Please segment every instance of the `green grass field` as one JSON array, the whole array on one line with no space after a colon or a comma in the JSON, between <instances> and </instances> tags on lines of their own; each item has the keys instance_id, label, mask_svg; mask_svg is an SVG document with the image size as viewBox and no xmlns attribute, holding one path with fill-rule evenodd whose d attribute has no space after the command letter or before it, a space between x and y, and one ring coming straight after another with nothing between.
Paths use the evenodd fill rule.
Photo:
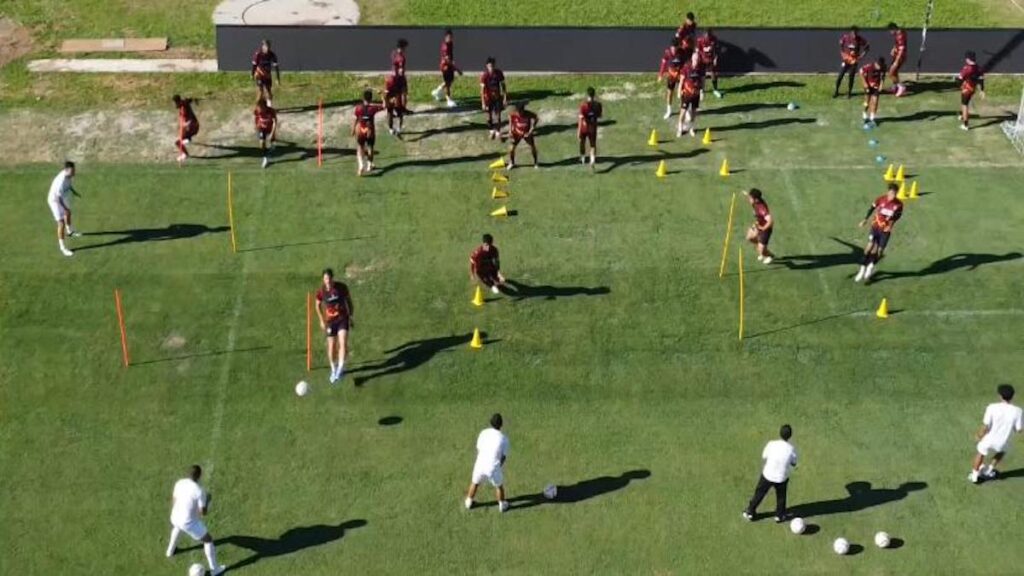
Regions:
<instances>
[{"instance_id":1,"label":"green grass field","mask_svg":"<svg viewBox=\"0 0 1024 576\"><path fill-rule=\"evenodd\" d=\"M0 455L6 488L0 496L2 574L182 573L203 554L195 549L164 559L170 487L190 463L203 463L214 499L209 525L231 574L689 574L693 573L1010 574L1020 569L1014 511L1024 503L1021 456L1008 456L1009 479L974 487L965 481L977 423L1000 381L1021 387L1023 205L1017 196L1024 166L995 123L1016 106L1014 81L994 77L975 131L961 134L950 115L957 95L945 89L883 102L881 127L868 135L860 129L859 101L828 100L828 79L756 78L724 81L725 100L708 100L700 126L712 128L716 141L706 149L690 138L675 141L647 77L509 79L513 93L531 92L542 121L542 170L515 170L508 205L518 216L494 221L487 166L503 149L487 139L478 114L423 113L409 119L405 144L382 135L379 176L355 179L351 143L329 136L326 166L318 170L306 151L289 148L269 170L259 171L247 133L229 137L237 158L194 161L179 170L167 145L156 163L112 154L102 132L88 143L79 166L75 257L58 255L44 196L56 163L0 165L0 224L7 240L0 264ZM305 375L305 298L325 264L344 271L358 307L349 377L330 389L319 342L315 373ZM792 423L802 462L790 486L791 505L820 531L800 538L766 520L750 526L739 517L758 474L760 450L782 422ZM874 285L852 283L864 231L855 226L883 185L876 153L906 164L925 196L909 204ZM747 338L739 343L736 256L750 208L739 204L728 275L717 274L731 193L751 185L763 189L779 224L772 242L781 259L765 268L744 245ZM511 497L524 507L499 516L493 508L461 509L477 434L495 409L505 414L512 450L506 472ZM485 230L495 234L507 275L525 285L520 298L503 296L474 309L465 258ZM576 165L573 126L577 93L592 81L607 102L598 174ZM202 109L206 143L238 109L234 100L213 100ZM133 365L122 369L112 292L123 290ZM225 202L227 171L233 172L239 254L231 254ZM282 139L307 144L308 113L284 114ZM852 557L836 558L830 544L840 534L866 549ZM129 134L123 146L153 147L168 131ZM879 551L870 542L879 529L905 542L898 550ZM549 481L569 500L530 506ZM466 343L475 326L488 333L486 349L472 352ZM278 97L284 107L301 105L309 93L286 89ZM897 313L883 322L872 315L883 296ZM291 387L308 376L314 393L300 400ZM663 133L658 150L644 145L651 127ZM726 181L716 174L725 157L737 172ZM422 103L428 80L415 82L413 98ZM671 172L663 181L652 174L662 158ZM57 106L54 120L75 117ZM5 110L1 124L25 110ZM195 145L196 156L219 151Z\"/></svg>"}]
</instances>

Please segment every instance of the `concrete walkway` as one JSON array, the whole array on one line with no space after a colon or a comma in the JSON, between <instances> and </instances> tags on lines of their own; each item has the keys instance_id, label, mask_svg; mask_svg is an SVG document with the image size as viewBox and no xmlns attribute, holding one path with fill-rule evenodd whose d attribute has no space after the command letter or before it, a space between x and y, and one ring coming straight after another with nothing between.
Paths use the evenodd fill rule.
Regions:
<instances>
[{"instance_id":1,"label":"concrete walkway","mask_svg":"<svg viewBox=\"0 0 1024 576\"><path fill-rule=\"evenodd\" d=\"M358 24L360 15L359 8L355 0L225 0L218 5L213 14L214 25L303 25L326 26L352 26Z\"/></svg>"},{"instance_id":2,"label":"concrete walkway","mask_svg":"<svg viewBox=\"0 0 1024 576\"><path fill-rule=\"evenodd\" d=\"M70 72L93 73L161 73L174 72L178 73L193 72L218 72L217 60L212 59L44 59L29 61L28 70L32 72Z\"/></svg>"}]
</instances>

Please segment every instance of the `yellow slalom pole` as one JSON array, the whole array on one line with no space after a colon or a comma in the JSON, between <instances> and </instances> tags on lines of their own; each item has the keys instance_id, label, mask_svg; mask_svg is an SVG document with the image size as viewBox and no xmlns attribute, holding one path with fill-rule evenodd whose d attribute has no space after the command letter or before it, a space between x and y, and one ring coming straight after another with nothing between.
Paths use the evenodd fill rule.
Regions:
<instances>
[{"instance_id":1,"label":"yellow slalom pole","mask_svg":"<svg viewBox=\"0 0 1024 576\"><path fill-rule=\"evenodd\" d=\"M231 244L233 253L237 253L237 249L235 233L235 229L233 215L233 197L232 174L229 170L228 176L227 195L228 210L230 234Z\"/></svg>"},{"instance_id":2,"label":"yellow slalom pole","mask_svg":"<svg viewBox=\"0 0 1024 576\"><path fill-rule=\"evenodd\" d=\"M736 193L734 192L731 202L729 211L727 227L723 248L722 258L720 265L719 278L721 279L724 275L727 263L727 257L731 233L733 222L733 218L736 199Z\"/></svg>"},{"instance_id":3,"label":"yellow slalom pole","mask_svg":"<svg viewBox=\"0 0 1024 576\"><path fill-rule=\"evenodd\" d=\"M738 262L739 294L739 326L738 337L739 341L743 341L744 335L744 289L743 266L743 250L741 246L738 250Z\"/></svg>"}]
</instances>

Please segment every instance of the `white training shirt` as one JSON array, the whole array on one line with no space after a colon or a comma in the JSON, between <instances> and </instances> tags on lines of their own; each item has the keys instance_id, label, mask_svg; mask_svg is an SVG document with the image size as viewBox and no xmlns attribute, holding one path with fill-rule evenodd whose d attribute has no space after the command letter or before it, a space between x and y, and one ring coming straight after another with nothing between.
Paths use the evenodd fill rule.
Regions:
<instances>
[{"instance_id":1,"label":"white training shirt","mask_svg":"<svg viewBox=\"0 0 1024 576\"><path fill-rule=\"evenodd\" d=\"M985 439L995 446L1006 446L1013 432L1022 432L1022 408L1006 402L989 404L984 412L983 423L988 429Z\"/></svg>"},{"instance_id":2,"label":"white training shirt","mask_svg":"<svg viewBox=\"0 0 1024 576\"><path fill-rule=\"evenodd\" d=\"M764 460L764 466L762 474L768 481L775 483L780 483L787 480L792 468L796 466L797 462L797 454L795 449L789 442L780 439L768 442L763 450L762 457Z\"/></svg>"},{"instance_id":3,"label":"white training shirt","mask_svg":"<svg viewBox=\"0 0 1024 576\"><path fill-rule=\"evenodd\" d=\"M72 184L72 179L63 168L53 180L49 190L47 199L48 203L55 204L61 201L67 201L67 194Z\"/></svg>"},{"instance_id":4,"label":"white training shirt","mask_svg":"<svg viewBox=\"0 0 1024 576\"><path fill-rule=\"evenodd\" d=\"M507 456L509 448L509 443L507 437L499 430L492 428L487 428L480 433L478 437L476 446L477 450L477 457L475 468L479 470L493 470L497 468L501 465L503 457Z\"/></svg>"},{"instance_id":5,"label":"white training shirt","mask_svg":"<svg viewBox=\"0 0 1024 576\"><path fill-rule=\"evenodd\" d=\"M173 504L170 519L175 526L182 526L201 518L200 510L205 504L207 495L201 486L190 478L183 478L175 483L173 491Z\"/></svg>"}]
</instances>

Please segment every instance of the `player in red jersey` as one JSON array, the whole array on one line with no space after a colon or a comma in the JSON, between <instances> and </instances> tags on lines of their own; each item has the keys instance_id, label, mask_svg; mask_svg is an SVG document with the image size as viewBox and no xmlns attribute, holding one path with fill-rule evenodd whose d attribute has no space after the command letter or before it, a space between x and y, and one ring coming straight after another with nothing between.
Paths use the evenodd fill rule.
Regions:
<instances>
[{"instance_id":1,"label":"player in red jersey","mask_svg":"<svg viewBox=\"0 0 1024 576\"><path fill-rule=\"evenodd\" d=\"M984 84L984 75L981 69L976 62L976 55L972 50L965 53L965 63L957 77L957 81L960 85L961 99L960 114L961 130L969 130L969 105L975 93L979 91L983 99L985 97Z\"/></svg>"},{"instance_id":2,"label":"player in red jersey","mask_svg":"<svg viewBox=\"0 0 1024 576\"><path fill-rule=\"evenodd\" d=\"M674 43L666 48L661 59L657 81L661 82L664 78L666 90L665 97L666 111L663 118L666 119L670 118L672 114L672 107L674 95L677 90L681 75L681 71L685 60L678 45Z\"/></svg>"},{"instance_id":3,"label":"player in red jersey","mask_svg":"<svg viewBox=\"0 0 1024 576\"><path fill-rule=\"evenodd\" d=\"M278 128L277 112L262 98L258 100L254 109L254 118L256 131L260 144L260 149L262 156L262 167L265 168L269 165L269 154L273 149Z\"/></svg>"},{"instance_id":4,"label":"player in red jersey","mask_svg":"<svg viewBox=\"0 0 1024 576\"><path fill-rule=\"evenodd\" d=\"M509 118L509 134L512 140L509 153L510 158L507 169L512 170L515 166L515 151L520 141L525 141L529 147L532 155L534 168L539 168L537 149L535 143L535 130L538 123L538 117L531 111L526 110L526 102L519 102L515 106L513 111Z\"/></svg>"},{"instance_id":5,"label":"player in red jersey","mask_svg":"<svg viewBox=\"0 0 1024 576\"><path fill-rule=\"evenodd\" d=\"M267 101L269 106L272 106L272 89L273 83L271 72L275 73L277 81L280 82L280 70L277 56L271 49L269 40L263 39L260 47L254 54L252 60L252 67L251 74L257 85L259 90L259 97Z\"/></svg>"},{"instance_id":6,"label":"player in red jersey","mask_svg":"<svg viewBox=\"0 0 1024 576\"><path fill-rule=\"evenodd\" d=\"M695 19L695 15L691 12L687 12L685 16L684 22L680 25L675 34L675 42L679 47L684 59L689 59L694 51L697 39L696 34L697 24Z\"/></svg>"},{"instance_id":7,"label":"player in red jersey","mask_svg":"<svg viewBox=\"0 0 1024 576\"><path fill-rule=\"evenodd\" d=\"M501 117L502 111L507 105L508 98L504 74L496 65L496 60L492 57L487 57L485 69L480 78L481 107L487 114L490 139L499 138L502 121Z\"/></svg>"},{"instance_id":8,"label":"player in red jersey","mask_svg":"<svg viewBox=\"0 0 1024 576\"><path fill-rule=\"evenodd\" d=\"M841 84L844 76L848 74L848 84L847 97L851 98L858 62L870 49L868 42L860 35L858 27L852 26L850 32L842 35L839 42L840 46L841 68L835 84L834 98L838 97Z\"/></svg>"},{"instance_id":9,"label":"player in red jersey","mask_svg":"<svg viewBox=\"0 0 1024 576\"><path fill-rule=\"evenodd\" d=\"M889 183L886 194L877 197L858 226L864 227L874 212L874 217L871 223L869 242L865 248L862 263L854 279L855 282L869 281L874 273L876 263L882 258L894 225L902 217L903 204L897 197L899 185L895 183Z\"/></svg>"},{"instance_id":10,"label":"player in red jersey","mask_svg":"<svg viewBox=\"0 0 1024 576\"><path fill-rule=\"evenodd\" d=\"M405 110L403 106L403 97L407 92L407 84L403 69L399 67L398 71L394 72L387 77L385 83L384 96L384 100L387 116L387 121L389 133L401 139L402 130L404 126L404 120ZM396 127L394 121L397 117L398 122Z\"/></svg>"},{"instance_id":11,"label":"player in red jersey","mask_svg":"<svg viewBox=\"0 0 1024 576\"><path fill-rule=\"evenodd\" d=\"M902 97L906 92L906 86L900 82L899 71L905 62L907 54L907 33L894 22L889 22L888 28L893 38L894 44L890 52L891 60L888 72L890 78L893 85L892 90L897 97Z\"/></svg>"},{"instance_id":12,"label":"player in red jersey","mask_svg":"<svg viewBox=\"0 0 1024 576\"><path fill-rule=\"evenodd\" d=\"M198 119L193 109L193 105L198 103L198 99L188 98L183 98L179 95L175 94L172 98L178 112L178 137L175 142L175 147L179 154L177 158L179 163L184 162L189 156L186 145L190 143L191 139L197 135L200 127Z\"/></svg>"},{"instance_id":13,"label":"player in red jersey","mask_svg":"<svg viewBox=\"0 0 1024 576\"><path fill-rule=\"evenodd\" d=\"M679 92L680 110L676 137L681 137L684 132L688 132L691 137L695 135L695 124L702 91L704 71L700 68L699 59L695 55L692 59L684 64L681 70L678 88Z\"/></svg>"},{"instance_id":14,"label":"player in red jersey","mask_svg":"<svg viewBox=\"0 0 1024 576\"><path fill-rule=\"evenodd\" d=\"M879 98L884 80L886 69L885 60L882 56L875 61L867 64L861 68L860 73L865 94L864 107L862 115L866 128L876 127L876 116L879 102Z\"/></svg>"},{"instance_id":15,"label":"player in red jersey","mask_svg":"<svg viewBox=\"0 0 1024 576\"><path fill-rule=\"evenodd\" d=\"M774 221L768 206L764 200L762 192L758 188L754 188L745 193L752 207L755 220L746 233L747 241L756 245L758 261L767 265L771 263L774 257L768 247L773 231Z\"/></svg>"},{"instance_id":16,"label":"player in red jersey","mask_svg":"<svg viewBox=\"0 0 1024 576\"><path fill-rule=\"evenodd\" d=\"M351 133L357 139L357 160L358 164L357 175L362 175L373 170L373 162L375 139L375 115L384 110L384 106L373 102L373 92L369 90L364 90L362 103L355 107Z\"/></svg>"},{"instance_id":17,"label":"player in red jersey","mask_svg":"<svg viewBox=\"0 0 1024 576\"><path fill-rule=\"evenodd\" d=\"M348 349L348 332L351 327L354 314L353 302L347 285L334 279L334 271L330 268L325 268L322 274L322 283L316 293L316 309L321 329L325 331L328 357L331 368L329 380L332 385L344 376L344 366Z\"/></svg>"},{"instance_id":18,"label":"player in red jersey","mask_svg":"<svg viewBox=\"0 0 1024 576\"><path fill-rule=\"evenodd\" d=\"M586 100L580 105L578 119L578 133L580 160L582 165L587 163L586 149L588 141L590 148L590 168L594 170L596 159L598 123L603 113L603 105L596 100L596 93L594 87L588 87L586 91Z\"/></svg>"},{"instance_id":19,"label":"player in red jersey","mask_svg":"<svg viewBox=\"0 0 1024 576\"><path fill-rule=\"evenodd\" d=\"M716 98L721 98L723 94L719 91L718 84L718 70L717 72L719 48L718 40L712 29L709 28L696 42L696 49L698 56L700 65L703 69L706 75L710 76L712 83L713 92Z\"/></svg>"},{"instance_id":20,"label":"player in red jersey","mask_svg":"<svg viewBox=\"0 0 1024 576\"><path fill-rule=\"evenodd\" d=\"M451 95L451 88L456 74L462 76L463 72L455 63L453 35L453 31L449 29L445 31L440 51L440 69L443 82L432 91L432 95L436 101L440 101L443 95L445 97L447 106L452 109L456 104Z\"/></svg>"},{"instance_id":21,"label":"player in red jersey","mask_svg":"<svg viewBox=\"0 0 1024 576\"><path fill-rule=\"evenodd\" d=\"M499 253L491 234L484 234L482 238L482 244L472 251L470 258L470 281L478 281L497 295L505 284L505 279L501 273L500 268Z\"/></svg>"}]
</instances>

